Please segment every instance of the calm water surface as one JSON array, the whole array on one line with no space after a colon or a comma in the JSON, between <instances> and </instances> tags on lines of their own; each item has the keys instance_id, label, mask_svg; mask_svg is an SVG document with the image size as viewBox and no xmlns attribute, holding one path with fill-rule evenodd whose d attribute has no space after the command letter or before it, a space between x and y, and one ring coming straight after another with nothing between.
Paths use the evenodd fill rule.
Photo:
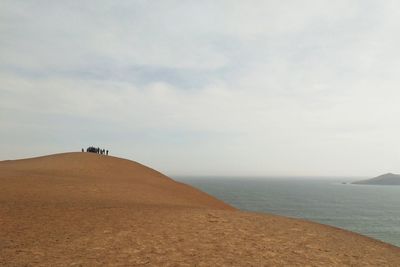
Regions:
<instances>
[{"instance_id":1,"label":"calm water surface","mask_svg":"<svg viewBox=\"0 0 400 267\"><path fill-rule=\"evenodd\" d=\"M229 178L197 177L177 177L175 179L196 187L242 210L273 213L290 217L302 218L338 227L363 234L395 245L400 247L400 186L378 186L341 184L345 181L349 183L350 179L340 179L272 178Z\"/></svg>"}]
</instances>

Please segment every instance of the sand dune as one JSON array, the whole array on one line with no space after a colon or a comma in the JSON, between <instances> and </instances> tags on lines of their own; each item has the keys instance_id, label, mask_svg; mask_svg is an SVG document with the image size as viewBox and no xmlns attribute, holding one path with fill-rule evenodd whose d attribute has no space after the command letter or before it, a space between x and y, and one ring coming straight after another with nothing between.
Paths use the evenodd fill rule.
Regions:
<instances>
[{"instance_id":1,"label":"sand dune","mask_svg":"<svg viewBox=\"0 0 400 267\"><path fill-rule=\"evenodd\" d=\"M242 212L202 192L184 184L178 183L156 171L132 161L89 153L66 153L30 159L0 162L0 266L84 266L102 265L115 266L318 266L400 266L400 248L346 231L314 223L271 215Z\"/></svg>"}]
</instances>

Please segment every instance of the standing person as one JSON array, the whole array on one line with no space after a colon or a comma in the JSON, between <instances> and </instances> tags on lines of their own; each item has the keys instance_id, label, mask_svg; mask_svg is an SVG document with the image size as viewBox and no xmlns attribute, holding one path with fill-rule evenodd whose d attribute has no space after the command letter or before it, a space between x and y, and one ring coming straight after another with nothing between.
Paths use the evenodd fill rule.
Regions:
<instances>
[{"instance_id":1,"label":"standing person","mask_svg":"<svg viewBox=\"0 0 400 267\"><path fill-rule=\"evenodd\" d=\"M107 150L106 150L106 154L107 156L109 151Z\"/></svg>"},{"instance_id":2,"label":"standing person","mask_svg":"<svg viewBox=\"0 0 400 267\"><path fill-rule=\"evenodd\" d=\"M84 152L84 148L83 149L82 147L81 152Z\"/></svg>"}]
</instances>

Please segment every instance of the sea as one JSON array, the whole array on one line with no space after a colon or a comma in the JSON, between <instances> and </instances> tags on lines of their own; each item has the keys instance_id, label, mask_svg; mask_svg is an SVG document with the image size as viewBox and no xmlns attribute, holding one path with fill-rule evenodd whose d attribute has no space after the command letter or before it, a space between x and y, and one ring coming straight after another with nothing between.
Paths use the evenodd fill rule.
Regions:
<instances>
[{"instance_id":1,"label":"sea","mask_svg":"<svg viewBox=\"0 0 400 267\"><path fill-rule=\"evenodd\" d=\"M236 177L232 178L226 177L174 177L174 179L193 186L242 210L260 212L281 215L296 218L300 218L345 229L362 234L400 247L400 186L364 185L349 184L353 181L359 179L341 178L329 178L285 177Z\"/></svg>"}]
</instances>

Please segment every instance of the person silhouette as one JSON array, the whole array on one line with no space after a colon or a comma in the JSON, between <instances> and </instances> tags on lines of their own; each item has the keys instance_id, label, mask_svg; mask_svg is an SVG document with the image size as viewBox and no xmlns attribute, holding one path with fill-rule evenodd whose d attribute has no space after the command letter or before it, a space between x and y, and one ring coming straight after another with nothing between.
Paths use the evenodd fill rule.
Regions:
<instances>
[{"instance_id":1,"label":"person silhouette","mask_svg":"<svg viewBox=\"0 0 400 267\"><path fill-rule=\"evenodd\" d=\"M107 150L106 150L106 154L107 156L109 151Z\"/></svg>"}]
</instances>

